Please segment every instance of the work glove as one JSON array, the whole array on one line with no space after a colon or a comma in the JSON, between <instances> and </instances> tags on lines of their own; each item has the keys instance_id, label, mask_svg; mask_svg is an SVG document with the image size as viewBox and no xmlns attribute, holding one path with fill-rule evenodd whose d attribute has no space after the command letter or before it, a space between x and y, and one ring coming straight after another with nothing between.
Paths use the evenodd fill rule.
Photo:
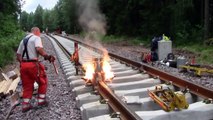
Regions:
<instances>
[{"instance_id":1,"label":"work glove","mask_svg":"<svg viewBox=\"0 0 213 120\"><path fill-rule=\"evenodd\" d=\"M44 60L48 60L50 63L55 61L55 57L52 55L45 55L44 58Z\"/></svg>"}]
</instances>

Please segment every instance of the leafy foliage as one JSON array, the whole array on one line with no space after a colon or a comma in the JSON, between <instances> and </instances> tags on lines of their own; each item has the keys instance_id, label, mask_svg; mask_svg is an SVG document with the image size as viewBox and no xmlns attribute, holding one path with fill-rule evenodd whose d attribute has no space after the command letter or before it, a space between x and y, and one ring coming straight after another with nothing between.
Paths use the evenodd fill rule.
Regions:
<instances>
[{"instance_id":1,"label":"leafy foliage","mask_svg":"<svg viewBox=\"0 0 213 120\"><path fill-rule=\"evenodd\" d=\"M195 41L198 42L202 41L203 37L202 16L197 14L202 12L202 9L196 9L202 6L201 2L193 0L129 0L121 1L117 0L113 1L104 0L100 0L102 12L106 15L109 27L108 34L112 34L132 36L138 36L146 38L149 37L150 39L154 36L159 36L165 34L171 37L176 43L181 44L190 43Z\"/></svg>"},{"instance_id":2,"label":"leafy foliage","mask_svg":"<svg viewBox=\"0 0 213 120\"><path fill-rule=\"evenodd\" d=\"M0 31L1 29L0 33L0 37L6 36L10 36L16 29L17 27L17 20L18 14L20 11L20 4L19 0L1 0L0 5Z\"/></svg>"},{"instance_id":3,"label":"leafy foliage","mask_svg":"<svg viewBox=\"0 0 213 120\"><path fill-rule=\"evenodd\" d=\"M155 36L159 36L165 34L173 39L175 43L180 44L187 44L193 42L197 42L202 43L204 34L203 22L204 16L202 15L204 10L204 2L199 0L99 0L99 3L101 11L106 17L107 23L107 31L108 35L117 35L133 37L151 38ZM76 4L76 0L59 0L58 2L52 10L43 10L41 6L38 6L35 13L31 14L34 20L32 24L44 29L48 27L52 32L58 28L72 34L81 31L78 24L77 12L79 8ZM24 18L26 13L22 12ZM213 17L211 13L210 15L211 19ZM213 8L210 7L211 12ZM40 20L42 15L42 21ZM30 22L27 22L28 26ZM27 26L22 24L21 26ZM213 22L212 20L210 26ZM208 28L213 28L212 26ZM25 21L22 23L26 23ZM213 31L213 29L210 30Z\"/></svg>"},{"instance_id":4,"label":"leafy foliage","mask_svg":"<svg viewBox=\"0 0 213 120\"><path fill-rule=\"evenodd\" d=\"M43 14L43 9L39 4L38 7L37 7L33 17L33 25L36 26L40 26L41 32L43 29L43 22L42 18Z\"/></svg>"},{"instance_id":5,"label":"leafy foliage","mask_svg":"<svg viewBox=\"0 0 213 120\"><path fill-rule=\"evenodd\" d=\"M206 33L206 28L203 26L208 25L203 21L206 21L204 13L206 12L205 1L199 0L99 0L100 10L104 15L106 19L107 23L107 37L103 37L104 41L110 42L119 41L122 39L126 39L131 43L135 44L139 44L143 41L144 42L150 41L154 36L160 36L164 34L170 37L176 45L183 45L200 44L204 43L204 33ZM48 28L50 32L60 29L65 31L70 34L81 33L81 28L79 27L78 18L77 11L78 13L79 6L76 4L77 0L59 0L53 9L50 10L44 9L39 5L34 13L28 13L24 11L21 13L19 21L21 28L25 31L29 31L34 26L38 26L42 30ZM1 51L0 56L7 55L9 59L10 53L9 48L3 46L8 46L14 49L15 47L14 45L18 39L12 39L14 34L20 37L21 32L18 32L19 27L17 23L18 16L20 12L21 0L1 0L0 5L0 37L1 45L0 49ZM209 37L212 37L213 29L213 20L212 22L213 14L213 2L209 0L209 33L211 33ZM209 57L204 57L212 52L201 50L208 54L202 56L203 59L207 59ZM117 36L126 36L124 37L115 37ZM134 39L128 39L130 38L136 38Z\"/></svg>"},{"instance_id":6,"label":"leafy foliage","mask_svg":"<svg viewBox=\"0 0 213 120\"><path fill-rule=\"evenodd\" d=\"M20 12L20 8L21 4L19 0L1 0L0 5L0 67L2 67L11 62L15 59L14 58L15 51L21 38L22 36L23 38L23 32L20 31L18 23L18 16Z\"/></svg>"},{"instance_id":7,"label":"leafy foliage","mask_svg":"<svg viewBox=\"0 0 213 120\"><path fill-rule=\"evenodd\" d=\"M18 46L21 39L23 38L24 34L22 31L18 30L19 31L15 31L12 35L3 37L0 38L1 43L0 41L0 67L2 67L14 61L14 57Z\"/></svg>"}]
</instances>

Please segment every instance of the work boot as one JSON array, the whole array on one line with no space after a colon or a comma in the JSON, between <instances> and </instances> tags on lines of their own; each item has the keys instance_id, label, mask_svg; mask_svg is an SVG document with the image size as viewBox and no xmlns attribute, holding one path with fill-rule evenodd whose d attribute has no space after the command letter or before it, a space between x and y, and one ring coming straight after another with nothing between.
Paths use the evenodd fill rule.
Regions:
<instances>
[{"instance_id":1,"label":"work boot","mask_svg":"<svg viewBox=\"0 0 213 120\"><path fill-rule=\"evenodd\" d=\"M45 100L42 102L38 102L38 106L41 107L47 107L49 104L49 102Z\"/></svg>"},{"instance_id":2,"label":"work boot","mask_svg":"<svg viewBox=\"0 0 213 120\"><path fill-rule=\"evenodd\" d=\"M23 113L28 111L33 108L31 104L28 102L22 102L22 111Z\"/></svg>"},{"instance_id":3,"label":"work boot","mask_svg":"<svg viewBox=\"0 0 213 120\"><path fill-rule=\"evenodd\" d=\"M47 107L49 103L45 98L40 98L39 96L38 101L38 108Z\"/></svg>"}]
</instances>

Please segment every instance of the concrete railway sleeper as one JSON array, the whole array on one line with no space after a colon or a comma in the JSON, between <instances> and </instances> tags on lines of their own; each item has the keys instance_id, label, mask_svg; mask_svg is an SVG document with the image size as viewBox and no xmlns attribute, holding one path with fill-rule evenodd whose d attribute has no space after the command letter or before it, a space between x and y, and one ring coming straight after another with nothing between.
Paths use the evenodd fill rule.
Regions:
<instances>
[{"instance_id":1,"label":"concrete railway sleeper","mask_svg":"<svg viewBox=\"0 0 213 120\"><path fill-rule=\"evenodd\" d=\"M213 96L213 91L202 87L192 83L180 79L156 69L115 55L111 53L108 54L111 56L109 63L111 66L114 76L110 82L103 82L102 77L102 73L98 72L95 77L97 77L95 82L91 80L91 84L87 84L82 73L76 75L75 67L74 65L67 56L70 56L75 50L74 46L74 42L78 42L77 40L71 40L67 38L59 36L54 35L48 38L52 41L54 46L63 70L66 75L66 79L76 96L77 106L81 110L82 120L94 120L111 119L115 120L124 119L142 119L146 120L150 119L155 120L178 120L182 119L193 120L206 120L213 119L213 104L212 100ZM180 92L185 91L185 95L186 100L189 105L188 109L176 109L173 111L168 112L164 110L149 96L148 91L156 91L156 86L160 86L164 89L168 89L175 92ZM101 52L92 48L88 48L88 46L79 41L79 62L83 65L85 63L92 62L96 58L102 58ZM65 53L59 46L56 41L58 41L69 53ZM106 94L110 91L111 95ZM129 115L125 116L124 113ZM118 106L120 106L121 110Z\"/></svg>"}]
</instances>

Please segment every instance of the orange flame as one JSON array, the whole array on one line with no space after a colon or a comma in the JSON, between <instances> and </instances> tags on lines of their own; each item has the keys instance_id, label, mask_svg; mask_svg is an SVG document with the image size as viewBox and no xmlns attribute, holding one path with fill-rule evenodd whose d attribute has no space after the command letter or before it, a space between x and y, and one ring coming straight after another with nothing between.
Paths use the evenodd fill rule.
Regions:
<instances>
[{"instance_id":1,"label":"orange flame","mask_svg":"<svg viewBox=\"0 0 213 120\"><path fill-rule=\"evenodd\" d=\"M108 61L110 60L109 56L107 51L105 49L103 56L104 56L102 60L103 61L101 61L97 62L97 60L94 64L93 62L89 62L83 65L84 71L85 69L85 74L84 79L90 80L94 79L93 76L94 78L95 71L97 71L97 75L99 71L100 72L103 73L104 77L103 75L105 81L111 81L114 76L114 74L111 69L111 67ZM100 71L95 70L97 66L96 64L98 64L101 62L101 64L100 64L102 69L102 71ZM100 60L102 59L97 59Z\"/></svg>"},{"instance_id":2,"label":"orange flame","mask_svg":"<svg viewBox=\"0 0 213 120\"><path fill-rule=\"evenodd\" d=\"M83 65L84 68L86 72L84 78L90 80L94 79L93 78L93 75L95 71L94 65L91 63L87 63Z\"/></svg>"},{"instance_id":3,"label":"orange flame","mask_svg":"<svg viewBox=\"0 0 213 120\"><path fill-rule=\"evenodd\" d=\"M108 61L104 60L102 64L102 69L104 73L105 77L105 80L110 80L114 77L114 73L112 72L111 71L111 67Z\"/></svg>"},{"instance_id":4,"label":"orange flame","mask_svg":"<svg viewBox=\"0 0 213 120\"><path fill-rule=\"evenodd\" d=\"M108 51L105 49L103 49L104 53L102 54L104 55L103 59L102 68L106 82L107 81L109 80L110 82L114 76L114 74L111 69L111 67L109 63L110 58L108 54Z\"/></svg>"}]
</instances>

